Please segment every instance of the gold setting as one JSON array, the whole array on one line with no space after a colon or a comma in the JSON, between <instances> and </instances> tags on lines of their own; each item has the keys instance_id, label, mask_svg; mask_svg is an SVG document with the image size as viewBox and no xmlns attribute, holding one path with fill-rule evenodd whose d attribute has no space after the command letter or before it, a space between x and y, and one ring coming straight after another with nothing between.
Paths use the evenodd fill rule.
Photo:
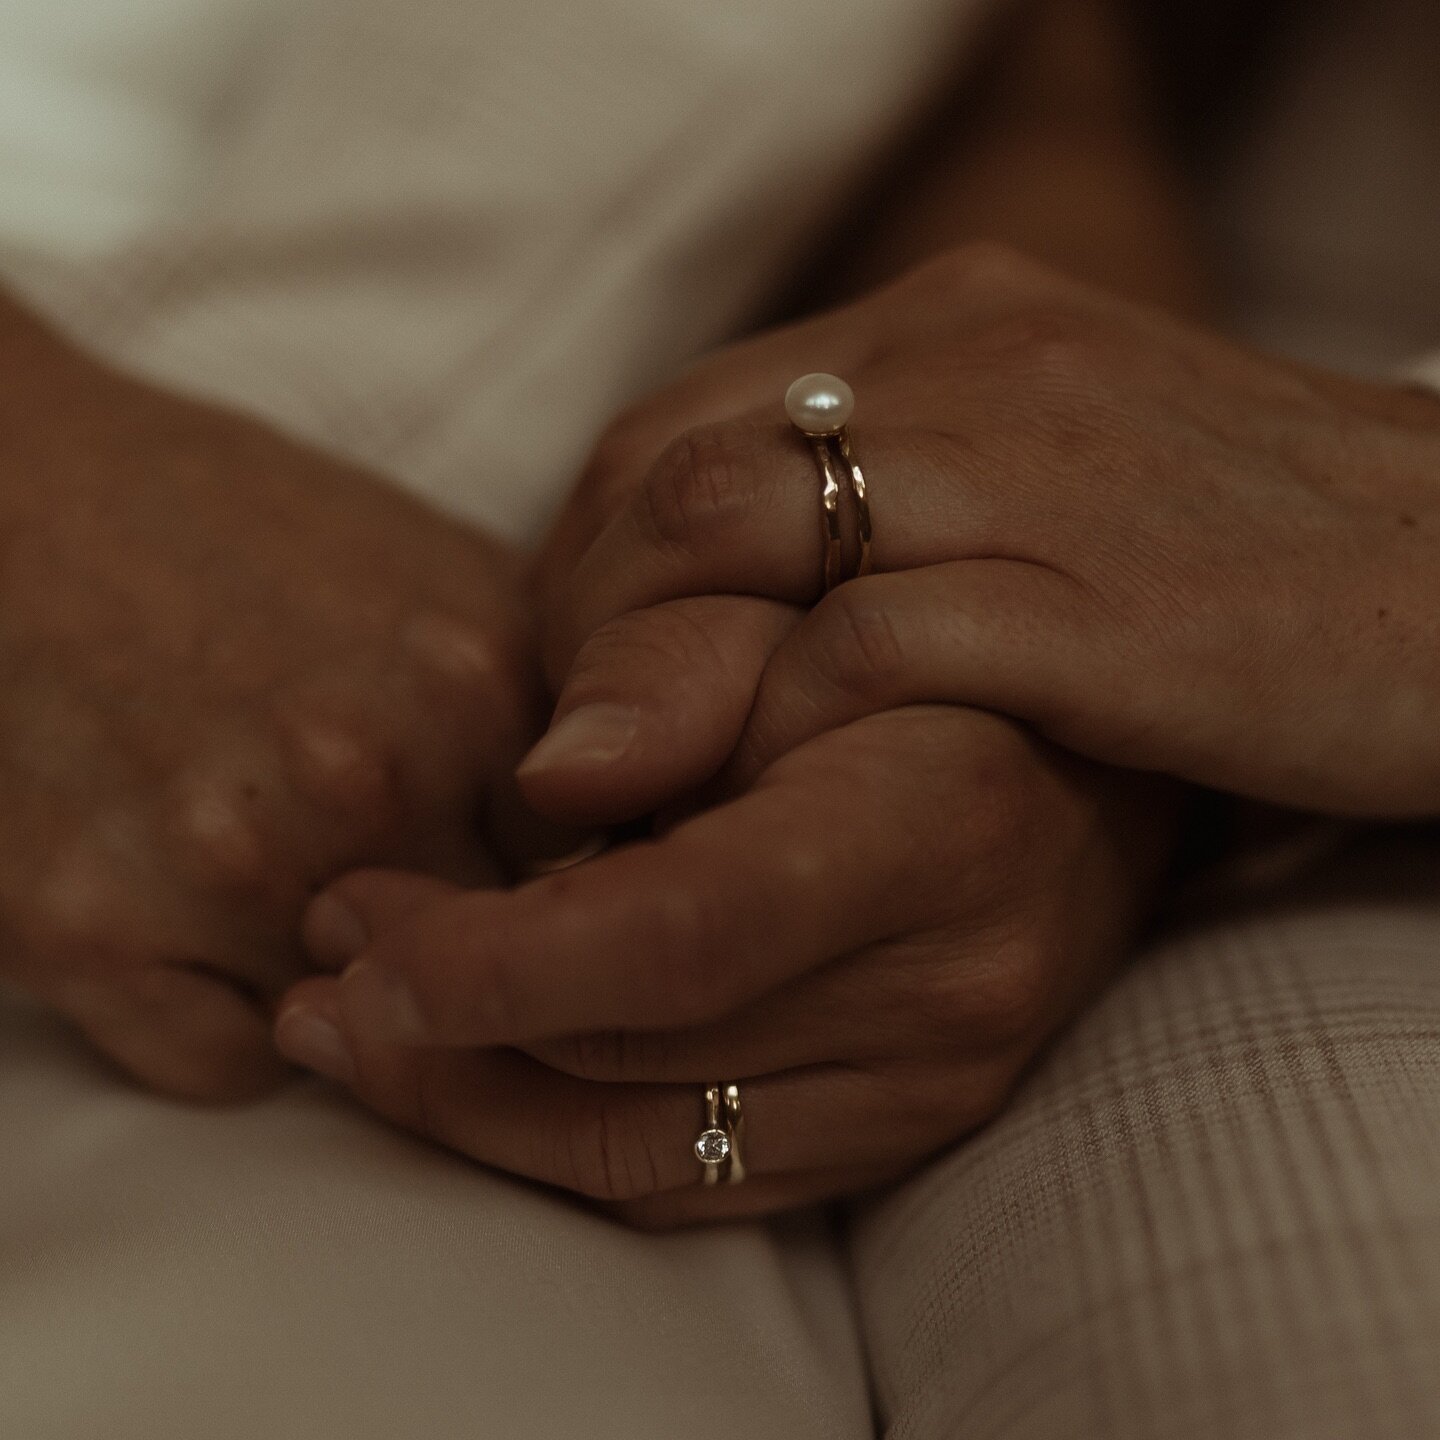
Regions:
<instances>
[{"instance_id":1,"label":"gold setting","mask_svg":"<svg viewBox=\"0 0 1440 1440\"><path fill-rule=\"evenodd\" d=\"M822 540L824 549L823 578L826 593L847 580L867 576L873 571L872 552L873 530L866 480L854 446L847 420L825 430L808 428L792 415L792 426L808 441L820 469L822 480ZM841 495L848 496L848 505L855 518L856 558L854 568L846 572ZM791 393L807 379L835 379L817 375L796 382ZM849 397L849 387L837 380L836 385Z\"/></svg>"},{"instance_id":2,"label":"gold setting","mask_svg":"<svg viewBox=\"0 0 1440 1440\"><path fill-rule=\"evenodd\" d=\"M738 1086L734 1084L713 1084L707 1086L705 1092L706 1126L695 1142L694 1150L704 1167L704 1184L739 1184L745 1177L742 1150L744 1119Z\"/></svg>"}]
</instances>

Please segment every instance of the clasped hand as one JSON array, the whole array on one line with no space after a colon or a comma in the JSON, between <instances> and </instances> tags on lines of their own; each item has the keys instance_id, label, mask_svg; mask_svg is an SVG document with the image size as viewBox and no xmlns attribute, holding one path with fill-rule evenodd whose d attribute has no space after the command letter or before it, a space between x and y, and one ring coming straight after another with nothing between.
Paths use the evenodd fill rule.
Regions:
<instances>
[{"instance_id":1,"label":"clasped hand","mask_svg":"<svg viewBox=\"0 0 1440 1440\"><path fill-rule=\"evenodd\" d=\"M551 731L519 770L530 803L554 818L596 825L660 811L662 834L509 893L464 891L396 873L352 874L314 904L307 921L313 953L344 976L300 985L279 1032L295 1054L324 1034L328 1067L382 1113L503 1168L617 1203L632 1220L659 1224L762 1212L887 1181L991 1116L1038 1049L1095 989L1132 936L1166 862L1181 781L1316 810L1387 817L1440 813L1440 646L1435 645L1436 538L1440 533L1440 404L1266 359L987 250L949 257L850 309L735 349L625 417L600 447L540 566L548 619L546 663L559 698ZM778 407L789 379L816 368L847 375L861 399L854 427L871 481L877 573L819 597L817 475ZM700 1085L741 1081L752 1179L719 1193L695 1185Z\"/></svg>"}]
</instances>

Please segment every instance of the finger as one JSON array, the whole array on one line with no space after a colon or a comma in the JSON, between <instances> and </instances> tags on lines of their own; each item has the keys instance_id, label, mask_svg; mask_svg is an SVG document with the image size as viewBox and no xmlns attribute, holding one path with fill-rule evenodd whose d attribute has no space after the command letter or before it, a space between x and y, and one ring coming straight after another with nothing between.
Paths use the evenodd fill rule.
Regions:
<instances>
[{"instance_id":1,"label":"finger","mask_svg":"<svg viewBox=\"0 0 1440 1440\"><path fill-rule=\"evenodd\" d=\"M548 602L592 542L644 480L644 476L670 442L691 429L741 417L769 408L777 422L783 419L783 395L797 376L815 372L851 374L873 344L870 325L860 322L854 309L837 312L739 343L700 364L664 390L633 407L610 427L588 462L575 491L543 545L535 569L540 592Z\"/></svg>"},{"instance_id":2,"label":"finger","mask_svg":"<svg viewBox=\"0 0 1440 1440\"><path fill-rule=\"evenodd\" d=\"M440 801L455 794L457 776L472 776L487 782L522 751L543 701L543 686L535 661L533 621L507 629L496 622L487 627L434 611L413 616L398 635L397 669L409 680L402 700L408 703L399 734L431 734L435 743L419 753L421 783L430 780Z\"/></svg>"},{"instance_id":3,"label":"finger","mask_svg":"<svg viewBox=\"0 0 1440 1440\"><path fill-rule=\"evenodd\" d=\"M983 386L994 368L993 357L983 345L969 358L954 354L956 340L1013 313L1020 302L1081 311L1115 302L998 246L974 245L941 254L863 299L731 347L698 365L677 383L623 415L602 440L542 552L537 571L548 609L554 607L579 559L635 492L667 445L690 430L750 416L783 426L783 396L794 378L824 371L863 380L867 410L881 371L904 370L887 399L894 407L891 423L909 424L920 419L914 401L932 416L955 410L957 373L970 385ZM914 363L938 342L947 348L949 373L938 380ZM988 398L976 411L981 417L995 408Z\"/></svg>"},{"instance_id":4,"label":"finger","mask_svg":"<svg viewBox=\"0 0 1440 1440\"><path fill-rule=\"evenodd\" d=\"M271 1041L269 1013L261 1004L221 977L181 963L155 965L114 980L78 982L70 986L59 1003L97 1049L150 1089L183 1099L210 1102L233 1102L257 1097L277 1087L290 1072Z\"/></svg>"},{"instance_id":5,"label":"finger","mask_svg":"<svg viewBox=\"0 0 1440 1440\"><path fill-rule=\"evenodd\" d=\"M370 935L382 933L428 909L463 893L459 885L423 874L369 868L346 875L309 904L302 919L301 933L308 955L321 970L339 970L364 948Z\"/></svg>"},{"instance_id":6,"label":"finger","mask_svg":"<svg viewBox=\"0 0 1440 1440\"><path fill-rule=\"evenodd\" d=\"M1005 560L974 560L861 579L839 587L811 612L776 651L761 681L751 715L724 783L744 788L777 759L818 733L868 715L915 704L942 703L988 709L1028 722L1048 738L1098 759L1134 768L1144 763L1143 751L1124 752L1118 736L1108 739L1091 723L1097 695L1115 712L1140 717L1141 697L1119 647L1103 639L1108 630L1096 621L1088 592L1061 573L1039 565Z\"/></svg>"},{"instance_id":7,"label":"finger","mask_svg":"<svg viewBox=\"0 0 1440 1440\"><path fill-rule=\"evenodd\" d=\"M704 1173L692 1146L706 1123L702 1086L596 1084L555 1071L508 1048L458 1051L402 1046L344 1028L344 1006L316 993L325 982L311 981L287 1004L276 1027L276 1043L297 1063L311 1063L299 1037L301 1020L323 1012L339 1021L349 1060L337 1078L380 1115L487 1164L602 1201L625 1201L700 1184ZM745 1117L743 1160L748 1177L798 1174L843 1163L856 1166L891 1165L933 1148L977 1119L992 1102L988 1089L976 1085L973 1097L938 1074L918 1071L881 1075L845 1066L827 1066L746 1080L740 1085ZM331 1060L322 1053L317 1069Z\"/></svg>"},{"instance_id":8,"label":"finger","mask_svg":"<svg viewBox=\"0 0 1440 1440\"><path fill-rule=\"evenodd\" d=\"M926 997L949 997L959 988L952 978L967 968L967 949L976 941L957 923L939 944L886 945L863 950L784 985L719 1021L683 1029L654 1031L620 1030L594 1031L527 1044L524 1051L551 1067L582 1078L608 1083L705 1083L716 1074L762 1074L824 1063L842 1055L857 1063L876 1064L902 1053L914 1060L954 1055L962 1049L979 1056L997 1043L984 1023L969 1024L956 1007ZM975 910L974 932L985 932L975 970L981 977L994 962L995 943L988 914ZM1000 1043L1013 1043L1008 1032Z\"/></svg>"},{"instance_id":9,"label":"finger","mask_svg":"<svg viewBox=\"0 0 1440 1440\"><path fill-rule=\"evenodd\" d=\"M367 856L382 853L399 863L478 883L497 872L482 842L476 814L481 786L474 758L461 759L458 739L445 742L441 761L431 722L418 706L405 720L384 688L374 696L378 715L361 719L355 681L345 681L346 704L328 681L275 702L270 728L240 716L204 753L170 778L153 808L154 857L123 859L129 868L143 863L158 872L137 894L166 893L204 943L166 944L166 953L194 953L244 966L240 973L275 990L295 977L294 921L318 878L327 878ZM423 767L439 767L422 785L409 751L428 751ZM467 743L482 748L492 737L476 730ZM450 793L444 793L439 771L450 765ZM402 744L403 734L424 735L424 744Z\"/></svg>"},{"instance_id":10,"label":"finger","mask_svg":"<svg viewBox=\"0 0 1440 1440\"><path fill-rule=\"evenodd\" d=\"M528 802L516 776L509 773L497 777L483 808L483 829L498 856L503 858L505 874L511 880L523 879L553 869L563 868L578 856L589 856L604 848L607 837L592 826L579 827L548 818Z\"/></svg>"},{"instance_id":11,"label":"finger","mask_svg":"<svg viewBox=\"0 0 1440 1440\"><path fill-rule=\"evenodd\" d=\"M689 598L625 615L598 630L581 649L562 690L550 730L521 764L517 775L528 801L544 814L584 825L614 824L639 817L698 789L729 757L745 725L765 664L799 617L791 607L739 595Z\"/></svg>"},{"instance_id":12,"label":"finger","mask_svg":"<svg viewBox=\"0 0 1440 1440\"><path fill-rule=\"evenodd\" d=\"M788 424L744 421L690 431L668 447L632 498L586 553L560 592L544 640L547 675L558 688L585 638L618 615L689 595L741 593L807 606L819 598L823 576L821 483L813 450ZM874 528L873 565L880 570L901 569L979 554L1012 553L1023 541L1018 503L1002 486L985 482L977 458L960 439L884 427L884 396L874 395L867 418L855 423L855 445L865 469Z\"/></svg>"},{"instance_id":13,"label":"finger","mask_svg":"<svg viewBox=\"0 0 1440 1440\"><path fill-rule=\"evenodd\" d=\"M910 925L925 925L924 904L904 881L924 842L916 817L948 803L934 774L920 765L893 776L883 763L903 714L823 737L780 764L752 793L683 822L659 841L635 844L512 892L465 894L375 938L344 976L342 994L350 1020L402 1038L454 1045L513 1044L600 1028L672 1028L716 1019L794 977Z\"/></svg>"}]
</instances>

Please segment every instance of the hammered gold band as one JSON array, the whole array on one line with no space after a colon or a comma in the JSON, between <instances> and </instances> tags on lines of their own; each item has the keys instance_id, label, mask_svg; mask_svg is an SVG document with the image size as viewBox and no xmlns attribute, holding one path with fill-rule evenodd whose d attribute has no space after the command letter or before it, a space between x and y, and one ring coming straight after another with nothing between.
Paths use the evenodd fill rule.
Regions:
<instances>
[{"instance_id":1,"label":"hammered gold band","mask_svg":"<svg viewBox=\"0 0 1440 1440\"><path fill-rule=\"evenodd\" d=\"M871 574L873 530L865 477L855 451L848 424L854 409L854 396L848 385L836 376L817 373L800 377L788 389L784 405L793 426L808 440L820 470L822 481L822 540L824 549L823 580L826 593L845 581ZM847 501L856 522L855 566L846 573L842 507Z\"/></svg>"},{"instance_id":2,"label":"hammered gold band","mask_svg":"<svg viewBox=\"0 0 1440 1440\"><path fill-rule=\"evenodd\" d=\"M745 1177L743 1158L744 1117L738 1086L732 1083L707 1085L704 1096L706 1125L695 1142L693 1150L703 1166L703 1180L706 1185L741 1183Z\"/></svg>"}]
</instances>

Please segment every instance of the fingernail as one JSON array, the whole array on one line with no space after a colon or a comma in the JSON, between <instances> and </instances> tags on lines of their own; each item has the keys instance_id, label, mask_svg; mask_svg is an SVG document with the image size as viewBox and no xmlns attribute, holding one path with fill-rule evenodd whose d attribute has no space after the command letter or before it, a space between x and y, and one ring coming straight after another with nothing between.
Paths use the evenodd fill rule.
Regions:
<instances>
[{"instance_id":1,"label":"fingernail","mask_svg":"<svg viewBox=\"0 0 1440 1440\"><path fill-rule=\"evenodd\" d=\"M390 1038L404 1042L422 1043L428 1040L428 1029L411 989L401 977L369 961L362 960L351 965L341 977L347 1020L364 1028L372 1026Z\"/></svg>"},{"instance_id":2,"label":"fingernail","mask_svg":"<svg viewBox=\"0 0 1440 1440\"><path fill-rule=\"evenodd\" d=\"M356 911L332 894L322 894L310 903L303 920L303 939L312 957L319 965L339 968L364 949L369 939L366 928Z\"/></svg>"},{"instance_id":3,"label":"fingernail","mask_svg":"<svg viewBox=\"0 0 1440 1440\"><path fill-rule=\"evenodd\" d=\"M606 702L597 702L577 708L555 724L521 762L517 774L531 775L562 768L592 768L610 764L628 751L638 731L638 713L634 708Z\"/></svg>"},{"instance_id":4,"label":"fingernail","mask_svg":"<svg viewBox=\"0 0 1440 1440\"><path fill-rule=\"evenodd\" d=\"M338 1027L316 1011L298 1007L281 1013L275 1024L275 1043L281 1054L291 1061L330 1079L349 1084L354 1082L356 1075L354 1063Z\"/></svg>"}]
</instances>

